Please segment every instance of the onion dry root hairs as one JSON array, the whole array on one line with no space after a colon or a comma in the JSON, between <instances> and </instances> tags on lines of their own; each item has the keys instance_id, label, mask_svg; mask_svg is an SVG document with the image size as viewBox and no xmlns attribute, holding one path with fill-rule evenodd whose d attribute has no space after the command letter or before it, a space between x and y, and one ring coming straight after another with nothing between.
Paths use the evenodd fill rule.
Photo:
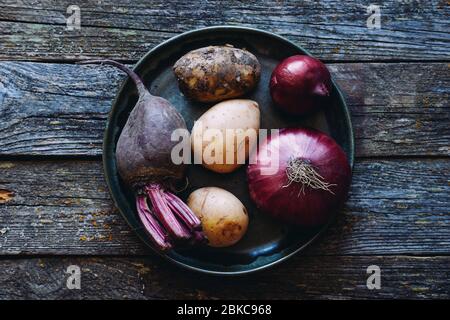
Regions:
<instances>
[{"instance_id":1,"label":"onion dry root hairs","mask_svg":"<svg viewBox=\"0 0 450 320\"><path fill-rule=\"evenodd\" d=\"M305 194L305 188L320 189L329 192L334 195L334 192L329 188L337 184L331 184L326 182L324 178L320 175L314 167L309 160L303 160L305 159L291 157L291 158L288 162L286 169L286 173L288 180L288 184L282 187L287 187L293 183L300 183L301 185L299 194Z\"/></svg>"}]
</instances>

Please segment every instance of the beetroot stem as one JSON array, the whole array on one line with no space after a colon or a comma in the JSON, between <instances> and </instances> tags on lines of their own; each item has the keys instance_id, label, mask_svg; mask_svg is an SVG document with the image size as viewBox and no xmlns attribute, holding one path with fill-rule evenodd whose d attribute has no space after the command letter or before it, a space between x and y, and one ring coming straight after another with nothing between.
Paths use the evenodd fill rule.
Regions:
<instances>
[{"instance_id":1,"label":"beetroot stem","mask_svg":"<svg viewBox=\"0 0 450 320\"><path fill-rule=\"evenodd\" d=\"M152 184L153 185L146 186L145 189L150 199L156 216L161 223L171 235L176 238L181 239L188 239L192 236L187 228L180 223L176 218L174 214L169 207L161 189L158 185Z\"/></svg>"},{"instance_id":2,"label":"beetroot stem","mask_svg":"<svg viewBox=\"0 0 450 320\"><path fill-rule=\"evenodd\" d=\"M150 236L155 244L157 245L159 249L164 250L170 249L172 247L169 241L168 236L162 228L158 221L153 217L152 213L147 204L146 197L144 196L138 196L136 199L136 205L139 216L147 232Z\"/></svg>"},{"instance_id":3,"label":"beetroot stem","mask_svg":"<svg viewBox=\"0 0 450 320\"><path fill-rule=\"evenodd\" d=\"M201 230L201 222L199 219L185 203L179 198L175 195L171 193L166 191L164 194L170 209L192 230Z\"/></svg>"}]
</instances>

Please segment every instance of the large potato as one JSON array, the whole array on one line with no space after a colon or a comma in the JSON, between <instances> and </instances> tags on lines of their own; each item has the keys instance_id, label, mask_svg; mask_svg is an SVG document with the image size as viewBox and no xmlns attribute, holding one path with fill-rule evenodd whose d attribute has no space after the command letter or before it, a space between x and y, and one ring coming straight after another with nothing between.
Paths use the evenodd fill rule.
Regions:
<instances>
[{"instance_id":1,"label":"large potato","mask_svg":"<svg viewBox=\"0 0 450 320\"><path fill-rule=\"evenodd\" d=\"M191 144L194 156L194 163L201 162L204 167L215 172L222 173L228 173L233 171L245 163L251 149L256 145L258 133L260 126L260 113L258 104L255 101L243 99L234 99L218 103L207 111L195 122L191 135Z\"/></svg>"},{"instance_id":2,"label":"large potato","mask_svg":"<svg viewBox=\"0 0 450 320\"><path fill-rule=\"evenodd\" d=\"M216 102L241 96L250 90L255 87L260 78L261 67L256 57L248 51L226 46L210 46L188 52L177 61L173 68L175 74L178 81L179 87L186 97L201 102Z\"/></svg>"},{"instance_id":3,"label":"large potato","mask_svg":"<svg viewBox=\"0 0 450 320\"><path fill-rule=\"evenodd\" d=\"M202 228L208 240L208 244L213 247L224 247L233 245L241 239L247 230L249 220L247 211L243 204L231 193L223 189L215 187L206 187L195 190L188 198L187 203L190 208L198 217L202 223Z\"/></svg>"}]
</instances>

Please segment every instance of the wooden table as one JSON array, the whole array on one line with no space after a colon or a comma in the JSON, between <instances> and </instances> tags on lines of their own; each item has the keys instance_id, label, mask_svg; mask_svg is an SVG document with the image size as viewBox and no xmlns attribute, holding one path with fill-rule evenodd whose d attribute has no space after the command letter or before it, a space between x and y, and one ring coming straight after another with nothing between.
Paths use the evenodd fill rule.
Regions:
<instances>
[{"instance_id":1,"label":"wooden table","mask_svg":"<svg viewBox=\"0 0 450 320\"><path fill-rule=\"evenodd\" d=\"M450 142L449 100L450 90L450 6L448 1L380 0L381 29L368 29L367 1L188 1L104 0L100 1L0 0L0 184L0 299L85 298L269 298L273 299L334 298L450 298ZM184 271L161 260L142 245L113 206L103 177L101 161L102 134L113 99L125 75L113 69L80 67L73 62L89 57L111 58L132 64L158 43L184 31L219 24L244 25L275 32L303 46L326 63L345 94L351 110L356 139L356 160L350 198L337 221L324 236L304 253L270 270L241 278L225 279ZM67 6L77 3L81 9L81 30L66 30ZM71 265L81 266L81 290L68 290L66 268ZM367 269L371 264L381 267L381 289L369 290L366 285Z\"/></svg>"}]
</instances>

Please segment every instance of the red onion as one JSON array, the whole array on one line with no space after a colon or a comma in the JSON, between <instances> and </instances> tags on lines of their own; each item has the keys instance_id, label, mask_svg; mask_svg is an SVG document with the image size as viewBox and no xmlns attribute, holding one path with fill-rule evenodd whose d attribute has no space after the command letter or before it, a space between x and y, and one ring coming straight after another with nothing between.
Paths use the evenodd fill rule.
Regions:
<instances>
[{"instance_id":1,"label":"red onion","mask_svg":"<svg viewBox=\"0 0 450 320\"><path fill-rule=\"evenodd\" d=\"M280 130L279 135L269 137L262 144L247 168L247 173L250 195L260 210L273 216L285 222L301 226L316 226L326 223L334 212L344 201L347 195L351 179L351 169L344 152L332 138L317 130L302 128L289 128ZM271 166L276 168L271 174L263 173ZM274 155L278 154L278 158Z\"/></svg>"},{"instance_id":2,"label":"red onion","mask_svg":"<svg viewBox=\"0 0 450 320\"><path fill-rule=\"evenodd\" d=\"M319 106L325 96L329 96L331 89L331 79L329 71L323 63L316 59L305 55L295 55L284 60L273 70L270 82L270 92L273 100L278 107L289 114L300 115L312 112Z\"/></svg>"}]
</instances>

